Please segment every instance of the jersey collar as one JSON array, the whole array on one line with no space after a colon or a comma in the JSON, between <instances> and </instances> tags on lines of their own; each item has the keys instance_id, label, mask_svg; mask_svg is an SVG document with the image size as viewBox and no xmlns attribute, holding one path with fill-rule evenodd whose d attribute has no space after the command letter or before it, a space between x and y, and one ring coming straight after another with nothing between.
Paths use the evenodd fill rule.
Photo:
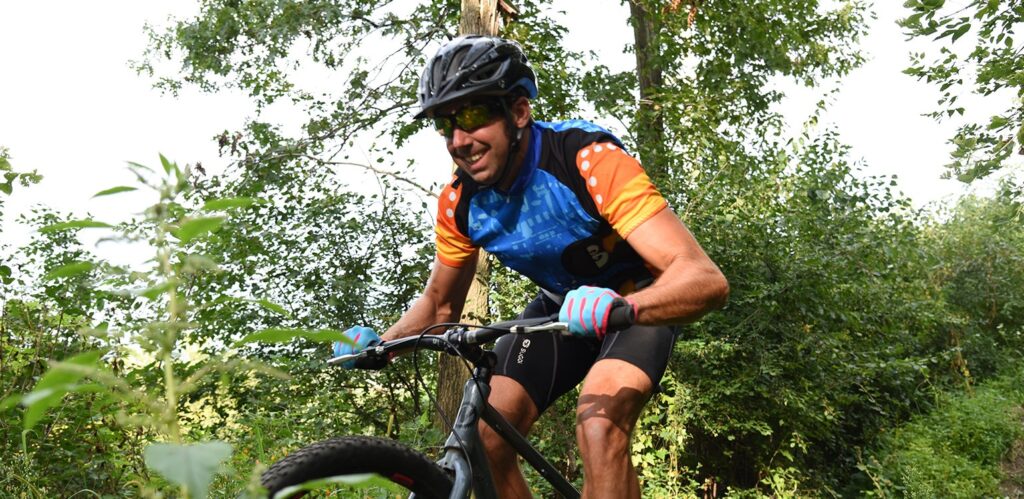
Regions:
<instances>
[{"instance_id":1,"label":"jersey collar","mask_svg":"<svg viewBox=\"0 0 1024 499\"><path fill-rule=\"evenodd\" d=\"M508 195L521 194L529 183L537 167L540 157L540 142L541 128L535 123L531 123L531 127L528 148L524 158L524 163L522 164L515 181L507 192L501 192Z\"/></svg>"}]
</instances>

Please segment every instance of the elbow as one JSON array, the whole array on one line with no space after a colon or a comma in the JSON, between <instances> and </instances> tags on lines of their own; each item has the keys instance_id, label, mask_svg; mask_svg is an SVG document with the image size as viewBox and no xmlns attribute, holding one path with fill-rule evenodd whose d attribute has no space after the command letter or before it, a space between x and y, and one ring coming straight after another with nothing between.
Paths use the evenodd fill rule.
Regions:
<instances>
[{"instance_id":1,"label":"elbow","mask_svg":"<svg viewBox=\"0 0 1024 499\"><path fill-rule=\"evenodd\" d=\"M709 277L707 287L708 309L721 309L727 304L730 291L729 282L721 271L715 265Z\"/></svg>"}]
</instances>

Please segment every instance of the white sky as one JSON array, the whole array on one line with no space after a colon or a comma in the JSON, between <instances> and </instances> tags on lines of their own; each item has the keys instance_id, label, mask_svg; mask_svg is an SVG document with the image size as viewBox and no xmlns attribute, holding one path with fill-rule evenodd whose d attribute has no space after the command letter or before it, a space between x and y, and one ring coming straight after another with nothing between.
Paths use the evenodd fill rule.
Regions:
<instances>
[{"instance_id":1,"label":"white sky","mask_svg":"<svg viewBox=\"0 0 1024 499\"><path fill-rule=\"evenodd\" d=\"M228 94L209 95L187 89L177 98L162 95L128 67L127 60L139 58L147 43L141 27L147 21L160 26L169 14L183 15L196 10L192 1L157 2L114 0L91 2L60 0L40 2L0 0L0 145L9 148L15 170L37 169L45 178L40 185L16 191L6 202L2 242L19 244L28 235L11 221L37 203L83 216L88 212L103 220L118 221L142 209L151 198L141 194L90 199L93 194L108 187L132 183L125 160L157 166L159 151L181 163L201 162L214 173L222 167L213 137L222 131L240 129L250 107L243 96ZM898 2L885 0L876 9L880 14L864 44L871 60L847 78L826 119L837 124L844 141L853 147L853 158L863 158L872 174L899 174L900 186L918 207L962 191L959 183L939 180L949 150L945 142L954 128L920 116L934 107L937 91L902 74L910 50L894 21L904 13ZM599 11L587 2L565 2L571 49L598 48L606 65L632 65L632 54L621 54L620 43L633 35L625 22L628 10L617 1ZM438 156L427 164L430 179L445 180L451 171L442 146L434 137L417 139L410 147ZM797 126L808 115L821 92L798 91L781 109ZM617 40L617 45L601 49L598 40Z\"/></svg>"}]
</instances>

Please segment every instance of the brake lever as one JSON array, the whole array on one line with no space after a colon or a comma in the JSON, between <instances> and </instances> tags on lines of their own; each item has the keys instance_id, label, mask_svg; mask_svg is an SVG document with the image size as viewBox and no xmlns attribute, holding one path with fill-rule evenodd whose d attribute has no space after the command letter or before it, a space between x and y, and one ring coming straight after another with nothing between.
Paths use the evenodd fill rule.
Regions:
<instances>
[{"instance_id":1,"label":"brake lever","mask_svg":"<svg viewBox=\"0 0 1024 499\"><path fill-rule=\"evenodd\" d=\"M516 334L539 332L560 332L564 333L569 331L568 323L562 322L554 322L540 325L530 326L521 326L517 325L509 328L511 333Z\"/></svg>"},{"instance_id":2,"label":"brake lever","mask_svg":"<svg viewBox=\"0 0 1024 499\"><path fill-rule=\"evenodd\" d=\"M327 360L327 364L332 365L342 364L348 361L354 360L357 362L362 359L367 358L371 352L379 356L384 353L384 347L377 345L352 354L347 354L332 358Z\"/></svg>"},{"instance_id":3,"label":"brake lever","mask_svg":"<svg viewBox=\"0 0 1024 499\"><path fill-rule=\"evenodd\" d=\"M341 364L351 360L359 358L362 354L361 352L359 353L347 354L332 358L327 360L327 364L332 365Z\"/></svg>"}]
</instances>

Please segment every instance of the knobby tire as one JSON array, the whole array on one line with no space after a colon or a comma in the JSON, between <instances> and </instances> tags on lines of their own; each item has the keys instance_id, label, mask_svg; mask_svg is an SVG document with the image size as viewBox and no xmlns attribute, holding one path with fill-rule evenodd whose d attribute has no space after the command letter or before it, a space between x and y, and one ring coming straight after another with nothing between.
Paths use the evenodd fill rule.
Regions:
<instances>
[{"instance_id":1,"label":"knobby tire","mask_svg":"<svg viewBox=\"0 0 1024 499\"><path fill-rule=\"evenodd\" d=\"M321 441L296 451L275 463L261 475L261 481L271 497L283 488L313 480L345 475L374 473L411 491L419 498L449 498L453 480L438 465L419 452L391 439L361 436L350 436Z\"/></svg>"}]
</instances>

